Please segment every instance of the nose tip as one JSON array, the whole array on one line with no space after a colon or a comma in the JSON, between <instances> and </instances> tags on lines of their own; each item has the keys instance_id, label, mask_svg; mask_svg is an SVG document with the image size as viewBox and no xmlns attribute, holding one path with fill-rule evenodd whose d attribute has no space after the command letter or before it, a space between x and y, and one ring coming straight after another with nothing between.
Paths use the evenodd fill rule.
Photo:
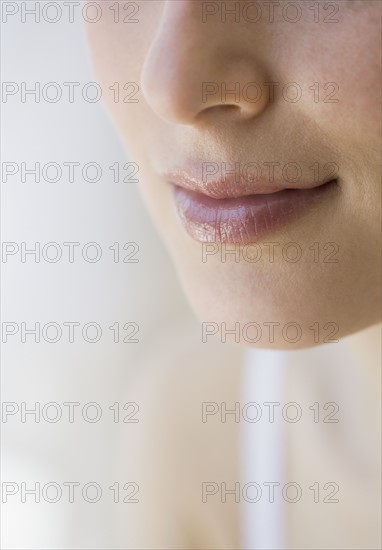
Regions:
<instances>
[{"instance_id":1,"label":"nose tip","mask_svg":"<svg viewBox=\"0 0 382 550\"><path fill-rule=\"evenodd\" d=\"M172 123L188 125L192 124L200 112L201 94L201 88L197 81L197 73L187 64L179 62L174 54L171 60L167 56L162 49L154 47L151 52L145 63L141 77L141 89L144 97L149 106L159 117L168 122ZM165 55L167 58L166 62L162 59Z\"/></svg>"},{"instance_id":2,"label":"nose tip","mask_svg":"<svg viewBox=\"0 0 382 550\"><path fill-rule=\"evenodd\" d=\"M146 56L141 75L141 89L144 97L150 108L161 118L170 123L189 125L194 125L203 118L204 114L233 112L242 118L256 117L265 109L268 102L266 91L262 83L267 80L265 70L255 57L232 52L233 45L227 46L222 29L208 29L208 25L197 21L191 22L176 21L172 20L169 26L164 20Z\"/></svg>"},{"instance_id":3,"label":"nose tip","mask_svg":"<svg viewBox=\"0 0 382 550\"><path fill-rule=\"evenodd\" d=\"M248 70L249 77L247 78L235 74L235 70L231 70L229 75L224 75L219 66L219 60L212 65L210 70L200 66L200 61L189 59L187 64L174 58L180 54L173 54L173 60L164 65L157 57L157 50L145 64L141 79L141 89L146 101L152 110L161 118L170 123L193 125L206 113L211 114L211 110L222 112L234 111L239 115L246 118L257 117L265 108L268 102L267 97L267 92L262 84L266 78L253 80L255 75L259 76L259 71Z\"/></svg>"}]
</instances>

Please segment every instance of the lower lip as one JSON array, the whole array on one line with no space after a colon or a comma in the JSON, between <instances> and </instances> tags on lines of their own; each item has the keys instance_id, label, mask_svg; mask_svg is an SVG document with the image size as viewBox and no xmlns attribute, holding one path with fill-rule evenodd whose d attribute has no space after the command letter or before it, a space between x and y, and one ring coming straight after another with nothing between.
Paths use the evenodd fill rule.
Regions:
<instances>
[{"instance_id":1,"label":"lower lip","mask_svg":"<svg viewBox=\"0 0 382 550\"><path fill-rule=\"evenodd\" d=\"M324 196L337 184L334 180L321 186L306 190L289 189L270 194L263 194L251 195L235 198L217 199L174 185L174 197L180 220L188 233L195 241L234 244L245 244L258 241L287 226L302 215L316 206Z\"/></svg>"}]
</instances>

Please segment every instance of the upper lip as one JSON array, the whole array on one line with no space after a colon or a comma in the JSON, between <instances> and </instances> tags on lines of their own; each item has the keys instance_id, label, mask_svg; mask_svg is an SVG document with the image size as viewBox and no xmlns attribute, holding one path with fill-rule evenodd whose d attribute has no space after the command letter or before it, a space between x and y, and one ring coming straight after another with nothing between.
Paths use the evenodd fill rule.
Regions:
<instances>
[{"instance_id":1,"label":"upper lip","mask_svg":"<svg viewBox=\"0 0 382 550\"><path fill-rule=\"evenodd\" d=\"M249 195L264 194L271 194L288 189L301 190L306 190L316 188L334 180L313 181L313 179L305 181L301 177L299 181L295 183L290 183L286 181L273 181L263 177L256 179L248 173L249 177L245 177L239 172L215 178L203 176L201 167L203 163L199 162L185 168L176 167L162 173L162 177L169 183L173 184L188 190L203 194L215 199L224 199L244 197ZM234 162L231 166L235 166Z\"/></svg>"}]
</instances>

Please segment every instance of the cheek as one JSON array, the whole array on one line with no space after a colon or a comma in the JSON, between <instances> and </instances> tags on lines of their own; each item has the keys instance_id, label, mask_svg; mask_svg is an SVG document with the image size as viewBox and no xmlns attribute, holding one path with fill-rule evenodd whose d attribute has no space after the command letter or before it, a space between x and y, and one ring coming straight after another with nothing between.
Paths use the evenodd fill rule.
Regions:
<instances>
[{"instance_id":1,"label":"cheek","mask_svg":"<svg viewBox=\"0 0 382 550\"><path fill-rule=\"evenodd\" d=\"M351 147L352 144L364 145L366 140L369 147L377 148L380 134L380 116L381 102L379 77L381 68L377 60L361 50L352 51L344 52L343 60L336 58L331 62L330 73L337 90L336 96L337 102L332 104L323 104L323 108L328 106L325 121L333 134L345 151L345 144ZM365 43L365 50L376 51L376 44L369 45Z\"/></svg>"},{"instance_id":2,"label":"cheek","mask_svg":"<svg viewBox=\"0 0 382 550\"><path fill-rule=\"evenodd\" d=\"M285 82L295 81L301 84L307 101L298 102L298 107L304 109L308 117L339 143L339 148L367 138L374 147L378 142L380 131L381 97L381 61L380 44L381 38L379 2L370 3L366 7L355 14L352 10L341 9L338 23L328 24L295 26L293 34L282 26L279 38L275 40L271 58L279 60L278 66Z\"/></svg>"}]
</instances>

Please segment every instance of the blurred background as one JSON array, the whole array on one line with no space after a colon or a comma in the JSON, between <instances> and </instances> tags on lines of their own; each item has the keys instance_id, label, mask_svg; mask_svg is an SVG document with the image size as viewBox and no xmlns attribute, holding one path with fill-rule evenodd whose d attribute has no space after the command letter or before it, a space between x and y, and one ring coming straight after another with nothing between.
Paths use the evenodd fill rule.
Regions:
<instances>
[{"instance_id":1,"label":"blurred background","mask_svg":"<svg viewBox=\"0 0 382 550\"><path fill-rule=\"evenodd\" d=\"M2 393L3 408L2 437L2 481L15 483L19 492L3 505L2 548L113 548L117 546L111 521L116 507L110 504L114 491L107 489L115 482L124 482L113 469L123 418L137 419L142 411L121 410L125 403L138 401L133 382L156 364L158 354L165 363L167 354L173 354L184 345L184 325L198 331L181 294L173 269L140 200L136 183L121 181L126 173L122 168L128 160L101 103L85 102L79 92L71 104L64 93L62 100L52 103L27 95L24 103L20 93L2 98L2 163L16 163L18 174L2 180L2 241L17 253L2 258L2 322L8 327L18 327L16 333L3 342ZM33 8L34 2L3 2L2 44L2 83L24 83L28 89L51 82L58 83L64 91L63 82L87 83L93 81L81 17L70 23L67 16L54 24L28 16L22 22L21 5ZM103 497L94 505L80 497L70 504L66 494L54 505L43 500L36 506L33 495L21 502L21 484L32 490L36 482L62 484L73 481L81 483L95 482L103 488ZM21 163L29 170L37 164L58 163L64 171L60 181L52 182L52 172L38 183L33 175L21 178ZM102 177L96 182L85 181L80 172L86 163L97 163L102 169ZM82 327L88 323L96 323L103 331L98 342L91 343L82 338ZM89 248L89 258L101 250L102 256L98 262L85 261L82 254L84 244L92 242L99 246ZM31 334L22 342L21 323L29 330L40 322L40 342ZM71 184L63 164L70 162L80 163L80 168ZM126 442L140 425L133 422L122 424L122 437ZM54 344L55 324L43 335L43 325L56 322L62 330L62 337ZM45 244L58 243L63 257L55 263L45 259L54 258L58 247L43 250ZM40 242L40 261L32 254L21 257L21 249L34 249ZM67 322L78 323L73 342L69 342ZM117 183L109 166L120 165L122 177ZM79 243L70 263L67 242ZM69 406L62 403L74 402L74 422L68 422ZM37 408L41 411L22 417L22 410ZM86 414L94 418L102 410L99 421L89 421ZM58 411L62 411L62 419L52 423ZM117 332L115 322L119 324L119 342L114 342ZM90 402L99 404L84 410L83 406ZM124 263L126 256L139 262ZM54 499L55 489L52 485L49 498ZM136 243L124 252L125 243ZM114 419L120 406L120 422ZM89 340L96 334L90 326ZM48 2L38 2L41 11ZM54 18L54 5L48 16ZM124 343L123 338L139 340ZM90 487L89 499L95 498ZM43 406L56 403L49 410ZM14 412L4 417L5 410Z\"/></svg>"}]
</instances>

